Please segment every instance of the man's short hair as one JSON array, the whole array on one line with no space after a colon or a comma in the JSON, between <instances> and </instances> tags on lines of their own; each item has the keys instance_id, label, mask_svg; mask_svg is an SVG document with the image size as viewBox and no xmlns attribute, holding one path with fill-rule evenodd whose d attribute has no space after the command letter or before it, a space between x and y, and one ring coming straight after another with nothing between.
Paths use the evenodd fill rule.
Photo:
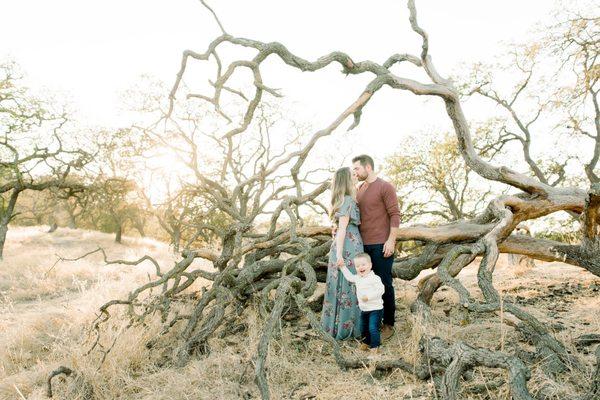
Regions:
<instances>
[{"instance_id":1,"label":"man's short hair","mask_svg":"<svg viewBox=\"0 0 600 400\"><path fill-rule=\"evenodd\" d=\"M373 158L368 155L365 154L354 157L352 160L352 164L358 161L364 168L368 163L374 171L374 163Z\"/></svg>"},{"instance_id":2,"label":"man's short hair","mask_svg":"<svg viewBox=\"0 0 600 400\"><path fill-rule=\"evenodd\" d=\"M371 258L368 253L363 252L361 253L359 253L354 256L354 260L359 259L364 259L368 261L369 263L373 263L371 262Z\"/></svg>"}]
</instances>

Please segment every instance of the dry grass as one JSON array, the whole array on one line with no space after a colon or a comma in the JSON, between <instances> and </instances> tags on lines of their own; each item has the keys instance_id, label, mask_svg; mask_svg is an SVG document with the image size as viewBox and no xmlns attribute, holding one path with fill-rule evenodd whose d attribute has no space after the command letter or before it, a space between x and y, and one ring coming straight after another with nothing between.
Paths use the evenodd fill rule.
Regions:
<instances>
[{"instance_id":1,"label":"dry grass","mask_svg":"<svg viewBox=\"0 0 600 400\"><path fill-rule=\"evenodd\" d=\"M210 354L194 359L184 368L157 367L160 351L150 352L143 344L159 330L158 320L145 329L137 328L123 331L124 321L118 317L112 319L106 333L107 342L119 335L114 349L99 370L99 354L84 355L89 346L86 330L100 304L121 296L148 279L153 270L149 264L138 267L104 266L99 254L76 262L60 263L48 273L58 254L72 258L102 245L111 257L133 259L147 253L154 255L164 266L170 266L174 258L165 244L151 240L126 238L123 245L114 244L112 236L90 231L61 229L51 235L37 228L13 228L9 231L5 260L0 263L0 398L20 398L19 391L28 399L44 399L44 384L47 373L60 365L67 365L78 371L91 386L97 399L225 399L260 398L253 380L254 366L252 360L260 335L261 321L253 307L248 307L244 315L248 328L245 333L224 339L214 338L209 341ZM334 362L329 348L300 321L298 325L282 324L278 337L271 345L267 366L273 399L433 399L431 384L418 381L411 375L398 370L385 375L374 374L368 367L351 371L341 371ZM600 298L588 289L599 279L576 268L557 263L540 263L529 271L513 270L502 258L495 276L496 285L504 296L529 301L523 306L548 323L561 323L567 328L555 334L568 345L579 334L600 331L600 321L596 317L600 308ZM434 295L432 319L426 323L414 319L407 308L415 296L415 282L398 282L396 286L398 310L397 334L383 347L383 357L401 356L410 361L418 360L418 339L425 333L489 348L505 347L516 341L517 335L497 316L467 318L451 306L458 298L447 288ZM571 393L578 386L585 385L589 375L566 378L553 388L560 394ZM78 398L67 387L75 381L69 377L64 383L55 378L56 398ZM506 387L493 392L476 395L462 394L465 399L509 399ZM476 293L476 265L462 272L459 278ZM475 382L505 374L501 371L477 370ZM534 368L532 387L549 383L538 367ZM548 296L554 291L564 288L565 281L574 286L571 294ZM343 343L343 349L350 354L357 351L355 343ZM297 332L305 332L304 337L298 337Z\"/></svg>"}]
</instances>

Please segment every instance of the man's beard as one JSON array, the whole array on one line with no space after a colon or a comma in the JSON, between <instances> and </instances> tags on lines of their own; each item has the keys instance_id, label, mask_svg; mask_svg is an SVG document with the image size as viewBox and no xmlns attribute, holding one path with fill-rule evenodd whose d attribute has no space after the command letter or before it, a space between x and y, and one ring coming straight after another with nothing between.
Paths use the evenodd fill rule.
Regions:
<instances>
[{"instance_id":1,"label":"man's beard","mask_svg":"<svg viewBox=\"0 0 600 400\"><path fill-rule=\"evenodd\" d=\"M357 174L357 178L359 182L365 181L368 177L368 173L367 175L361 175Z\"/></svg>"}]
</instances>

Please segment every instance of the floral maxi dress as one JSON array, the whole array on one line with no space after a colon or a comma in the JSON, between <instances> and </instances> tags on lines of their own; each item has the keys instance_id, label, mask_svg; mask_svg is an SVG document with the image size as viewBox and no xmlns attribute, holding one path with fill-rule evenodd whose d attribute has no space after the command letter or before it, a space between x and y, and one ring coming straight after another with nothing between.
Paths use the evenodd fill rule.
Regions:
<instances>
[{"instance_id":1,"label":"floral maxi dress","mask_svg":"<svg viewBox=\"0 0 600 400\"><path fill-rule=\"evenodd\" d=\"M353 337L357 338L361 336L360 321L360 313L355 286L347 281L336 265L336 240L334 239L330 249L321 324L324 330L335 338L341 340ZM363 252L363 244L358 225L360 225L360 213L356 201L347 194L340 209L335 215L336 223L341 216L349 216L349 221L344 242L343 255L346 266L352 273L356 273L353 259L356 254Z\"/></svg>"}]
</instances>

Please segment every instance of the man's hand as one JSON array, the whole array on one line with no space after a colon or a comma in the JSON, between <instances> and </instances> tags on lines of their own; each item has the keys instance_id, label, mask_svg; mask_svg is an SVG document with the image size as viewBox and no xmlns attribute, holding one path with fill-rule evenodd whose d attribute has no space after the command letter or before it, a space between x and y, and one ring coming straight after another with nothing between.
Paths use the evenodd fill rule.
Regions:
<instances>
[{"instance_id":1,"label":"man's hand","mask_svg":"<svg viewBox=\"0 0 600 400\"><path fill-rule=\"evenodd\" d=\"M360 299L364 302L367 302L368 301L368 297L366 296L364 296Z\"/></svg>"},{"instance_id":2,"label":"man's hand","mask_svg":"<svg viewBox=\"0 0 600 400\"><path fill-rule=\"evenodd\" d=\"M336 267L340 268L344 266L344 262L343 257L337 257Z\"/></svg>"},{"instance_id":3,"label":"man's hand","mask_svg":"<svg viewBox=\"0 0 600 400\"><path fill-rule=\"evenodd\" d=\"M391 240L389 239L384 243L383 250L384 257L389 257L393 255L395 250L395 240Z\"/></svg>"}]
</instances>

